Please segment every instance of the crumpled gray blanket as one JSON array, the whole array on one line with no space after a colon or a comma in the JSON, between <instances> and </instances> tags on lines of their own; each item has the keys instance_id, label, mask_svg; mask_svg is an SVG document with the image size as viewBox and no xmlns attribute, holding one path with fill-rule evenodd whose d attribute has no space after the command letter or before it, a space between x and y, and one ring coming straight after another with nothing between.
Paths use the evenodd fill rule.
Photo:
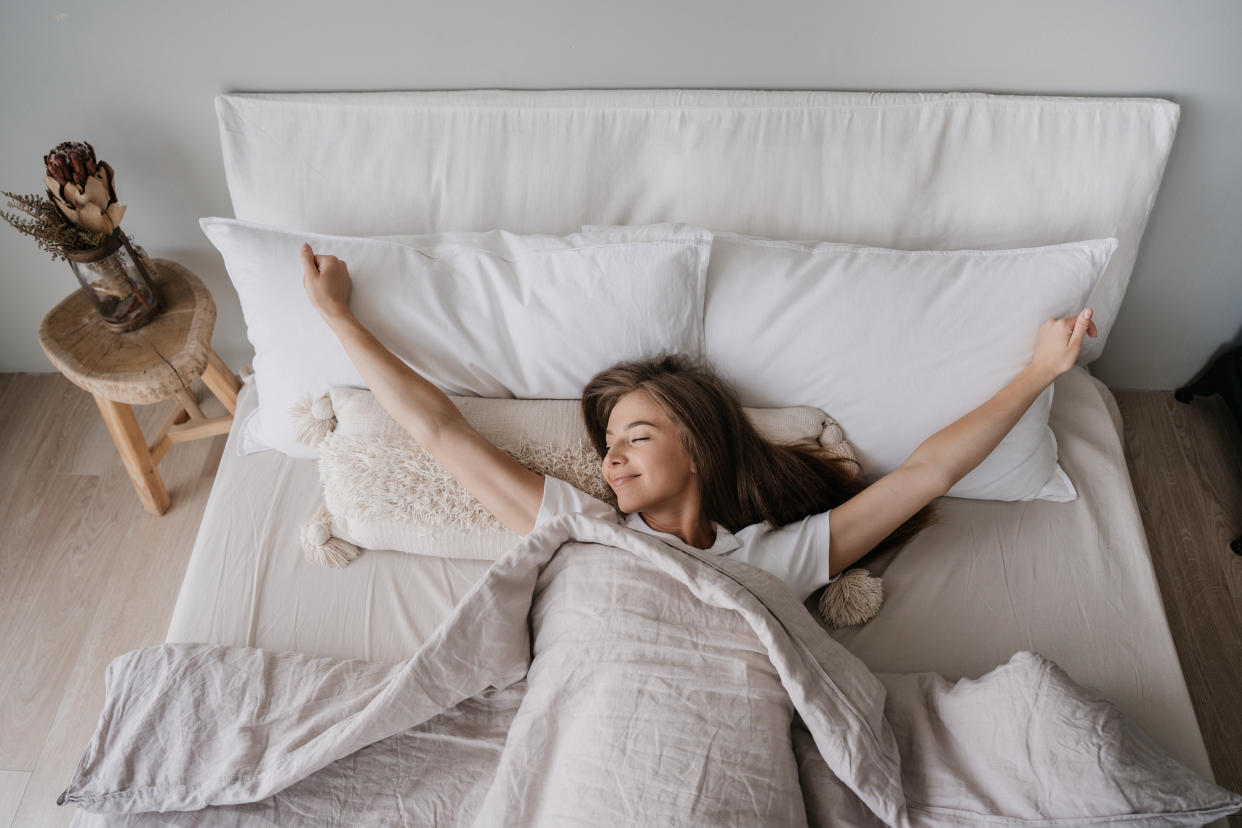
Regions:
<instances>
[{"instance_id":1,"label":"crumpled gray blanket","mask_svg":"<svg viewBox=\"0 0 1242 828\"><path fill-rule=\"evenodd\" d=\"M765 572L727 558L678 550L649 535L581 515L561 515L499 559L415 656L395 665L201 644L167 644L129 652L109 665L104 712L61 803L82 807L74 825L352 825L793 826L954 825L1073 820L1072 825L1198 825L1242 808L1242 800L1173 760L1107 702L1037 654L1024 652L979 679L950 683L933 674L875 675L827 634L786 586Z\"/></svg>"}]
</instances>

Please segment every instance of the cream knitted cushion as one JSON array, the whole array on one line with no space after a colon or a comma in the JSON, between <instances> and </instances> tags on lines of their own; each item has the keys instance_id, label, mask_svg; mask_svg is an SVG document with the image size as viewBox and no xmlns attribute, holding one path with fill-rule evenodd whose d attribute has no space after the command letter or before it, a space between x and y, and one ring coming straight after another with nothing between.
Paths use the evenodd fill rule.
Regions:
<instances>
[{"instance_id":1,"label":"cream knitted cushion","mask_svg":"<svg viewBox=\"0 0 1242 828\"><path fill-rule=\"evenodd\" d=\"M369 390L337 386L316 399L305 398L291 412L298 440L318 448L323 504L302 531L302 543L308 560L328 566L345 566L365 547L444 557L494 560L519 540L455 480L388 415ZM601 475L599 456L590 443L577 400L532 400L450 397L469 423L482 435L530 469L566 481L600 500L616 505L615 496ZM743 409L761 434L771 441L820 445L836 456L857 459L836 422L814 407ZM858 570L852 579L841 578L829 588L851 609L824 615L833 624L860 623L875 614L882 599L879 581ZM849 597L833 587L850 580Z\"/></svg>"},{"instance_id":2,"label":"cream knitted cushion","mask_svg":"<svg viewBox=\"0 0 1242 828\"><path fill-rule=\"evenodd\" d=\"M384 411L370 390L342 387L295 407L292 417L300 440L319 447L319 468L331 536L364 548L389 549L434 556L494 560L520 538L508 530L432 458ZM532 470L557 477L614 506L616 498L600 474L599 457L588 439L577 400L529 400L451 397L468 422L486 438ZM774 441L819 444L838 455L853 458L853 451L835 422L816 408L745 409L761 434Z\"/></svg>"}]
</instances>

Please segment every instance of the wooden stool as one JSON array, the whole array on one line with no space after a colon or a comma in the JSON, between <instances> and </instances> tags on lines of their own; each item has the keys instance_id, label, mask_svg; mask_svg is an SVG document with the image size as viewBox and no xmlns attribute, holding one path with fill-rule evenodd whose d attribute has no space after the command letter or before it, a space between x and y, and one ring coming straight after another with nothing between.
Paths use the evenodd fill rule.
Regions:
<instances>
[{"instance_id":1,"label":"wooden stool","mask_svg":"<svg viewBox=\"0 0 1242 828\"><path fill-rule=\"evenodd\" d=\"M38 331L40 343L49 359L69 381L92 394L146 511L162 515L170 506L170 498L156 467L171 444L227 433L232 424L240 381L209 345L217 313L213 299L197 275L171 260L155 259L155 279L166 309L150 323L134 331L118 333L104 329L89 298L78 290L48 312ZM173 398L175 405L152 443L148 447L130 404L150 404ZM226 416L206 418L189 387L199 376L230 413Z\"/></svg>"}]
</instances>

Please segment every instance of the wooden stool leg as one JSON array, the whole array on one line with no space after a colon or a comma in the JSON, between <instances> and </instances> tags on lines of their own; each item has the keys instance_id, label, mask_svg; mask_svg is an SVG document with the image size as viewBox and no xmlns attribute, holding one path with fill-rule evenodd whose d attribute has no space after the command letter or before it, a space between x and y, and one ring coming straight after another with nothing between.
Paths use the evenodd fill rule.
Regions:
<instances>
[{"instance_id":1,"label":"wooden stool leg","mask_svg":"<svg viewBox=\"0 0 1242 828\"><path fill-rule=\"evenodd\" d=\"M174 400L174 405L157 434L154 441L149 445L149 449L153 464L158 465L172 444L170 432L173 427L188 422L192 416L179 401Z\"/></svg>"},{"instance_id":2,"label":"wooden stool leg","mask_svg":"<svg viewBox=\"0 0 1242 828\"><path fill-rule=\"evenodd\" d=\"M207 353L208 357L208 364L202 376L203 381L231 414L235 414L237 398L240 385L231 370L215 352L209 348Z\"/></svg>"},{"instance_id":3,"label":"wooden stool leg","mask_svg":"<svg viewBox=\"0 0 1242 828\"><path fill-rule=\"evenodd\" d=\"M95 400L146 512L161 516L170 506L170 498L159 474L130 405L112 401L99 395L94 395Z\"/></svg>"},{"instance_id":4,"label":"wooden stool leg","mask_svg":"<svg viewBox=\"0 0 1242 828\"><path fill-rule=\"evenodd\" d=\"M198 405L197 400L193 392L188 389L183 387L176 392L175 398L182 409L186 412L191 420L205 420L207 419Z\"/></svg>"}]
</instances>

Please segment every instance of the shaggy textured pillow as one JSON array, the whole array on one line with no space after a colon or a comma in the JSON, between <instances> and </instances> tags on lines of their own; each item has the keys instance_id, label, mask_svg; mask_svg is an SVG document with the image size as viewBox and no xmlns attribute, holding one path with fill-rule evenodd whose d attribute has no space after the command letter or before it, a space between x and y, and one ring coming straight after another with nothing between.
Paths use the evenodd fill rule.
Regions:
<instances>
[{"instance_id":1,"label":"shaggy textured pillow","mask_svg":"<svg viewBox=\"0 0 1242 828\"><path fill-rule=\"evenodd\" d=\"M307 560L327 566L345 567L363 548L388 549L432 556L494 560L519 540L425 451L388 415L369 390L337 386L316 399L304 398L291 412L296 438L318 449L324 502L301 532ZM599 459L582 424L578 400L519 400L453 396L452 400L469 423L482 435L530 469L560 478L615 507L617 500L599 472ZM743 409L761 434L772 441L820 446L835 455L857 461L838 424L817 408L795 407L772 409ZM882 599L880 580L855 569L831 584L820 599L821 614L836 627L861 623L877 613Z\"/></svg>"}]
</instances>

